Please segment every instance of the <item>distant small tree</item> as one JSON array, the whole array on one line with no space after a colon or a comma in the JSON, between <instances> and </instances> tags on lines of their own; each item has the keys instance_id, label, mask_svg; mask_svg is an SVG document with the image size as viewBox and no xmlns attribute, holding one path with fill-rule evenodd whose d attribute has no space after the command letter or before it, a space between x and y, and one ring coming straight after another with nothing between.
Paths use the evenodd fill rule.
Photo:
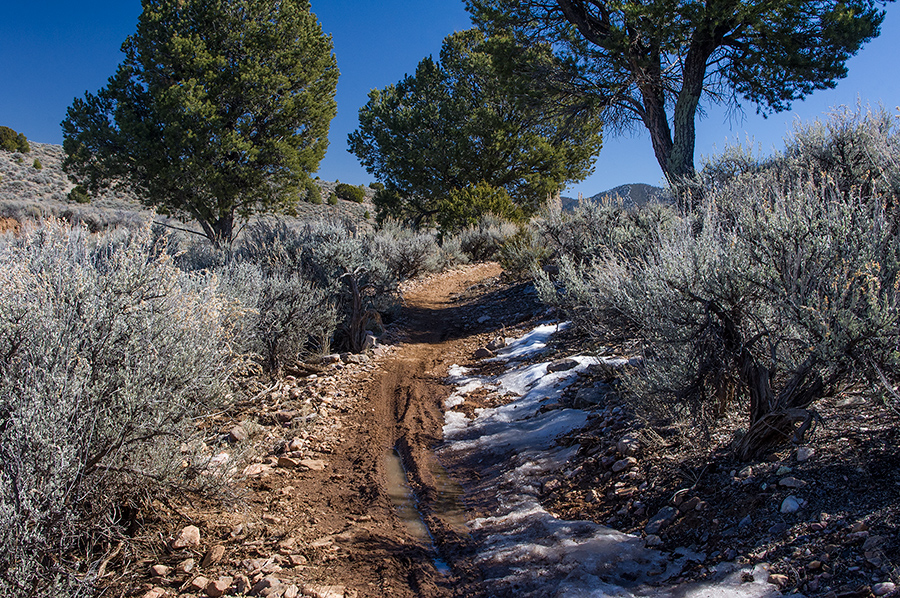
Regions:
<instances>
[{"instance_id":1,"label":"distant small tree","mask_svg":"<svg viewBox=\"0 0 900 598\"><path fill-rule=\"evenodd\" d=\"M352 201L358 203L362 203L365 198L365 192L364 188L355 186L345 183L341 183L336 186L335 193L339 198L348 201Z\"/></svg>"},{"instance_id":2,"label":"distant small tree","mask_svg":"<svg viewBox=\"0 0 900 598\"><path fill-rule=\"evenodd\" d=\"M37 170L41 170L43 169L43 165L42 164L38 158L35 158L33 162L33 168Z\"/></svg>"},{"instance_id":3,"label":"distant small tree","mask_svg":"<svg viewBox=\"0 0 900 598\"><path fill-rule=\"evenodd\" d=\"M330 36L324 34L307 0L144 0L137 31L124 42L125 59L104 89L74 101L63 124L66 172L92 192L121 182L131 187L143 202L162 213L197 222L214 245L225 246L232 242L235 220L257 212L284 211L301 199L305 181L316 170L326 150L329 125L336 112L335 93L338 73Z\"/></svg>"},{"instance_id":4,"label":"distant small tree","mask_svg":"<svg viewBox=\"0 0 900 598\"><path fill-rule=\"evenodd\" d=\"M519 48L500 38L487 41L482 33L474 29L453 34L444 40L439 62L427 57L418 65L414 74L382 90L373 90L359 114L359 128L349 136L349 149L369 172L385 184L376 201L380 218L389 217L422 223L435 221L452 193L483 183L504 190L521 211L531 214L569 181L581 180L591 172L593 161L602 144L601 125L596 113L583 104L581 112L566 111L562 118L560 107L568 107L566 98L523 94L524 82L509 74L504 62L512 53L533 64L554 60L548 48Z\"/></svg>"},{"instance_id":5,"label":"distant small tree","mask_svg":"<svg viewBox=\"0 0 900 598\"><path fill-rule=\"evenodd\" d=\"M0 126L0 148L8 151L26 153L30 153L30 146L25 135L17 132L8 127Z\"/></svg>"}]
</instances>

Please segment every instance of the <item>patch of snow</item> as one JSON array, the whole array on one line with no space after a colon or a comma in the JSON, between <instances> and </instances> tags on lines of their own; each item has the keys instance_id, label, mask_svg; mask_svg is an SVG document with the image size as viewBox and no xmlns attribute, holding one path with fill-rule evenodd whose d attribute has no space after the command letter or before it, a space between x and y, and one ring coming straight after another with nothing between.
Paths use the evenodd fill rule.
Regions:
<instances>
[{"instance_id":1,"label":"patch of snow","mask_svg":"<svg viewBox=\"0 0 900 598\"><path fill-rule=\"evenodd\" d=\"M478 463L482 477L470 492L480 504L493 504L490 514L468 522L478 548L475 560L485 578L484 589L492 596L588 598L652 596L666 598L756 598L779 595L766 581L766 572L754 573L755 582L743 583L737 566L716 571L716 582L683 586L658 585L679 574L691 555L670 555L645 547L642 539L587 521L570 521L557 518L540 505L540 491L544 481L565 474L567 464L579 448L557 446L556 438L583 426L587 420L587 412L558 405L562 392L597 358L577 355L578 366L567 371L547 373L547 363L512 367L497 377L472 377L465 368L451 367L451 381L458 386L454 396L462 399L475 388L488 387L519 396L505 406L476 410L474 420L455 410L446 411L444 433L446 443L440 452L450 459ZM545 324L519 339L513 339L494 360L509 361L542 351L551 335L560 327ZM603 359L611 365L621 365L625 359Z\"/></svg>"}]
</instances>

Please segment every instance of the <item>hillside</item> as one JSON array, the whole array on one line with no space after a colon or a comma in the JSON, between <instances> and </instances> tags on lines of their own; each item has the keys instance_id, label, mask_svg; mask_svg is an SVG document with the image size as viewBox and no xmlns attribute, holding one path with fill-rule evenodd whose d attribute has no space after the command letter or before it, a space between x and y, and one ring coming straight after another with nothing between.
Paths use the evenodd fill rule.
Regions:
<instances>
[{"instance_id":1,"label":"hillside","mask_svg":"<svg viewBox=\"0 0 900 598\"><path fill-rule=\"evenodd\" d=\"M665 202L669 199L666 189L643 183L633 183L619 186L583 199L596 202L603 201L615 202L620 201L627 208L644 205L652 201L660 201ZM579 198L562 197L562 209L567 210L573 209L579 202Z\"/></svg>"},{"instance_id":2,"label":"hillside","mask_svg":"<svg viewBox=\"0 0 900 598\"><path fill-rule=\"evenodd\" d=\"M84 204L72 202L67 196L74 186L68 179L61 166L64 156L63 148L58 145L30 142L31 152L24 154L0 150L0 217L21 222L49 217L58 217L68 221L81 223L93 230L101 230L149 216L151 212L139 203L133 195L122 191L111 191ZM357 223L363 222L376 212L370 202L374 191L366 187L366 200L361 204L340 200L333 207L324 202L337 186L337 182L317 181L322 193L323 205L298 204L296 217L282 217L289 221L306 220L321 217L335 217ZM40 162L41 169L35 168L35 159Z\"/></svg>"}]
</instances>

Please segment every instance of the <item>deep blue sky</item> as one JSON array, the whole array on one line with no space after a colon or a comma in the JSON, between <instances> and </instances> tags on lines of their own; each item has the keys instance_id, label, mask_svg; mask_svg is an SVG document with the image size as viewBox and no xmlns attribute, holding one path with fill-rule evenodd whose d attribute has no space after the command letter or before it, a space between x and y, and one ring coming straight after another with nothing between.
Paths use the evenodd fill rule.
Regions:
<instances>
[{"instance_id":1,"label":"deep blue sky","mask_svg":"<svg viewBox=\"0 0 900 598\"><path fill-rule=\"evenodd\" d=\"M120 46L125 37L133 32L140 12L140 0L18 2L11 0L0 3L0 124L24 133L32 141L61 144L60 122L73 98L102 87L121 59ZM427 55L437 55L444 36L471 25L462 0L312 0L312 6L327 32L332 33L341 76L338 88L338 116L331 124L330 147L318 173L324 179L366 184L373 179L346 150L346 136L356 128L358 109L366 103L368 90L397 82ZM763 119L755 114L754 106L747 106L743 119L736 121L717 109L698 123L697 160L720 151L727 142L752 140L765 154L783 146L782 139L795 120L809 121L842 104L882 103L894 112L900 100L900 8L891 5L880 36L848 62L850 74L835 89L817 92L805 101L796 103L791 111ZM631 138L606 138L594 175L566 191L570 195L590 195L624 183L637 182L660 184L662 177L645 133Z\"/></svg>"}]
</instances>

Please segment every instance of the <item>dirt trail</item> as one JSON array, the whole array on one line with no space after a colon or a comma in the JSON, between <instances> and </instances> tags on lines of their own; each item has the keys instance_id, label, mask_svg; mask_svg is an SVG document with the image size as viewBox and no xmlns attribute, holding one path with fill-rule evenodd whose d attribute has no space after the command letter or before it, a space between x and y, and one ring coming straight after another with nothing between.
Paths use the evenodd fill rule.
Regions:
<instances>
[{"instance_id":1,"label":"dirt trail","mask_svg":"<svg viewBox=\"0 0 900 598\"><path fill-rule=\"evenodd\" d=\"M451 597L475 573L465 568L466 537L462 531L430 508L438 498L433 446L440 441L443 422L442 402L451 392L443 382L449 365L470 355L472 342L463 331L472 303L451 299L473 285L500 274L497 264L487 264L435 277L404 295L404 341L393 355L380 364L372 380L365 387L356 411L347 414L343 427L345 433L335 448L327 471L312 476L310 471L290 481L306 512L315 513L316 527L342 531L333 537L340 550L335 557L316 563L314 558L303 571L304 578L329 586L343 586L346 597ZM453 572L441 574L435 567L433 546L411 536L405 525L397 519L396 509L390 500L385 456L394 448L399 452L419 502L419 506L444 559L453 564Z\"/></svg>"}]
</instances>

